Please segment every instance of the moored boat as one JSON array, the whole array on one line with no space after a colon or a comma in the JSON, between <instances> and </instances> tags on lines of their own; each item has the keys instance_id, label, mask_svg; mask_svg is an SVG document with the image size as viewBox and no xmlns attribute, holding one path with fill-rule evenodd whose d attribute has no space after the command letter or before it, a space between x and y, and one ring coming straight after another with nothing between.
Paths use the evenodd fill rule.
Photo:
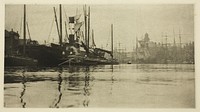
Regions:
<instances>
[{"instance_id":1,"label":"moored boat","mask_svg":"<svg viewBox=\"0 0 200 112\"><path fill-rule=\"evenodd\" d=\"M23 40L21 39L19 39L19 35L18 32L13 31L13 29L10 31L5 30L5 55L4 59L6 68L8 66L36 66L38 61L35 59L29 57L25 54L27 41L26 38L26 5L24 5L24 26L23 31L24 29L23 34L24 32L23 38L24 36ZM19 52L19 46L23 46L22 47L22 52ZM22 41L24 42L20 45L20 42Z\"/></svg>"}]
</instances>

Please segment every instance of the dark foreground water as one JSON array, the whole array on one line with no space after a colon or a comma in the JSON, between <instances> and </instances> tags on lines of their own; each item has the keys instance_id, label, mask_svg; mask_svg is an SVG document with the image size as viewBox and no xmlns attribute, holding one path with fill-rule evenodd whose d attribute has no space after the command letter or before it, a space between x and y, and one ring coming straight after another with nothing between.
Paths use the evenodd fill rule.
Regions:
<instances>
[{"instance_id":1,"label":"dark foreground water","mask_svg":"<svg viewBox=\"0 0 200 112\"><path fill-rule=\"evenodd\" d=\"M4 107L36 108L61 108L84 107L95 107L106 108L104 107L115 108L117 107L122 108L169 108L195 108L195 84L194 65L162 65L158 64L154 65L147 64L139 65L132 64L128 65L124 65L114 65L113 70L112 70L110 65L105 66L85 67L74 67L52 68L5 68L4 81Z\"/></svg>"}]
</instances>

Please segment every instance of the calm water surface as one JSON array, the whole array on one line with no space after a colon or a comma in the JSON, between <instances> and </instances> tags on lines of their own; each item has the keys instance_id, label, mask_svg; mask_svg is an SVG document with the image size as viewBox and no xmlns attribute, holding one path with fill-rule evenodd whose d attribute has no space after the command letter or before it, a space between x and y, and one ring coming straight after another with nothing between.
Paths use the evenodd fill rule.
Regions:
<instances>
[{"instance_id":1,"label":"calm water surface","mask_svg":"<svg viewBox=\"0 0 200 112\"><path fill-rule=\"evenodd\" d=\"M98 107L103 108L107 107L112 108L172 108L195 108L195 82L194 65L174 65L146 64L140 65L132 64L128 65L124 64L125 65L114 65L113 70L112 70L110 65L103 66L85 67L73 67L51 68L5 68L4 83L4 107L21 108L68 108L87 107L85 108L94 107Z\"/></svg>"}]
</instances>

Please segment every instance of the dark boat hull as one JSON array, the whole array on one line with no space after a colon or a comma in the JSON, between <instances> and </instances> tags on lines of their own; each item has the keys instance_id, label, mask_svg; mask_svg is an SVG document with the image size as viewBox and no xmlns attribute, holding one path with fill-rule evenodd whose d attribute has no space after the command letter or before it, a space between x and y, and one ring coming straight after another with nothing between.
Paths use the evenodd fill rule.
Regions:
<instances>
[{"instance_id":1,"label":"dark boat hull","mask_svg":"<svg viewBox=\"0 0 200 112\"><path fill-rule=\"evenodd\" d=\"M38 61L30 58L17 56L5 56L5 66L37 66L38 63L36 62Z\"/></svg>"},{"instance_id":2,"label":"dark boat hull","mask_svg":"<svg viewBox=\"0 0 200 112\"><path fill-rule=\"evenodd\" d=\"M51 46L51 47L43 45L28 45L30 46L26 46L26 55L31 58L39 60L38 61L38 65L41 66L53 66L70 65L102 65L115 64L119 64L118 62L114 60L114 61L109 60L100 58L96 56L92 56L85 58L85 54L87 53L82 53L78 55L74 55L74 56L69 55L69 51L66 50L66 47L62 46ZM64 54L62 53L65 52Z\"/></svg>"},{"instance_id":3,"label":"dark boat hull","mask_svg":"<svg viewBox=\"0 0 200 112\"><path fill-rule=\"evenodd\" d=\"M62 56L62 49L58 48L54 48L43 45L40 45L36 46L26 46L26 54L27 56L38 60L38 65L41 66L58 66L58 64L62 62L61 57L62 59L63 54Z\"/></svg>"}]
</instances>

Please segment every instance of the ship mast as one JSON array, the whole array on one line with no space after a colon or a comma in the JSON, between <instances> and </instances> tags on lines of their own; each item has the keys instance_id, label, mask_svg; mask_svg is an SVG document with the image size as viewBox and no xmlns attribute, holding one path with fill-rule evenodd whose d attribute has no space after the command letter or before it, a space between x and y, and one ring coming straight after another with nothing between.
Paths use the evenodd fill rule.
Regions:
<instances>
[{"instance_id":1,"label":"ship mast","mask_svg":"<svg viewBox=\"0 0 200 112\"><path fill-rule=\"evenodd\" d=\"M84 13L85 25L85 41L86 47L88 45L87 42L88 42L87 39L87 15L86 4L84 7Z\"/></svg>"},{"instance_id":2,"label":"ship mast","mask_svg":"<svg viewBox=\"0 0 200 112\"><path fill-rule=\"evenodd\" d=\"M165 53L165 62L167 65L168 55L168 44L167 46L168 42L167 44L168 35L167 34L165 35L164 36L166 40L166 44Z\"/></svg>"},{"instance_id":3,"label":"ship mast","mask_svg":"<svg viewBox=\"0 0 200 112\"><path fill-rule=\"evenodd\" d=\"M179 35L180 45L180 49L182 47L181 38L180 27L179 30Z\"/></svg>"},{"instance_id":4,"label":"ship mast","mask_svg":"<svg viewBox=\"0 0 200 112\"><path fill-rule=\"evenodd\" d=\"M23 41L24 39L23 44L23 54L25 57L25 52L26 38L26 5L24 5L24 23L23 36Z\"/></svg>"},{"instance_id":5,"label":"ship mast","mask_svg":"<svg viewBox=\"0 0 200 112\"><path fill-rule=\"evenodd\" d=\"M60 34L59 43L61 46L62 42L62 8L61 4L59 5L60 11Z\"/></svg>"},{"instance_id":6,"label":"ship mast","mask_svg":"<svg viewBox=\"0 0 200 112\"><path fill-rule=\"evenodd\" d=\"M182 64L182 47L181 38L180 27L179 30L179 34L180 46L180 60Z\"/></svg>"},{"instance_id":7,"label":"ship mast","mask_svg":"<svg viewBox=\"0 0 200 112\"><path fill-rule=\"evenodd\" d=\"M136 35L136 62L137 64L138 54L138 39Z\"/></svg>"},{"instance_id":8,"label":"ship mast","mask_svg":"<svg viewBox=\"0 0 200 112\"><path fill-rule=\"evenodd\" d=\"M59 38L60 38L60 36L58 24L56 12L55 6L53 9L54 9L55 19L56 24L57 28L57 30Z\"/></svg>"},{"instance_id":9,"label":"ship mast","mask_svg":"<svg viewBox=\"0 0 200 112\"><path fill-rule=\"evenodd\" d=\"M111 51L112 63L113 65L113 24L111 24Z\"/></svg>"},{"instance_id":10,"label":"ship mast","mask_svg":"<svg viewBox=\"0 0 200 112\"><path fill-rule=\"evenodd\" d=\"M87 46L89 50L90 37L90 7L88 7L88 37L87 42L88 40L87 44L88 42L88 46Z\"/></svg>"},{"instance_id":11,"label":"ship mast","mask_svg":"<svg viewBox=\"0 0 200 112\"><path fill-rule=\"evenodd\" d=\"M174 46L176 46L175 33L174 29L173 27L173 32L174 42Z\"/></svg>"}]
</instances>

